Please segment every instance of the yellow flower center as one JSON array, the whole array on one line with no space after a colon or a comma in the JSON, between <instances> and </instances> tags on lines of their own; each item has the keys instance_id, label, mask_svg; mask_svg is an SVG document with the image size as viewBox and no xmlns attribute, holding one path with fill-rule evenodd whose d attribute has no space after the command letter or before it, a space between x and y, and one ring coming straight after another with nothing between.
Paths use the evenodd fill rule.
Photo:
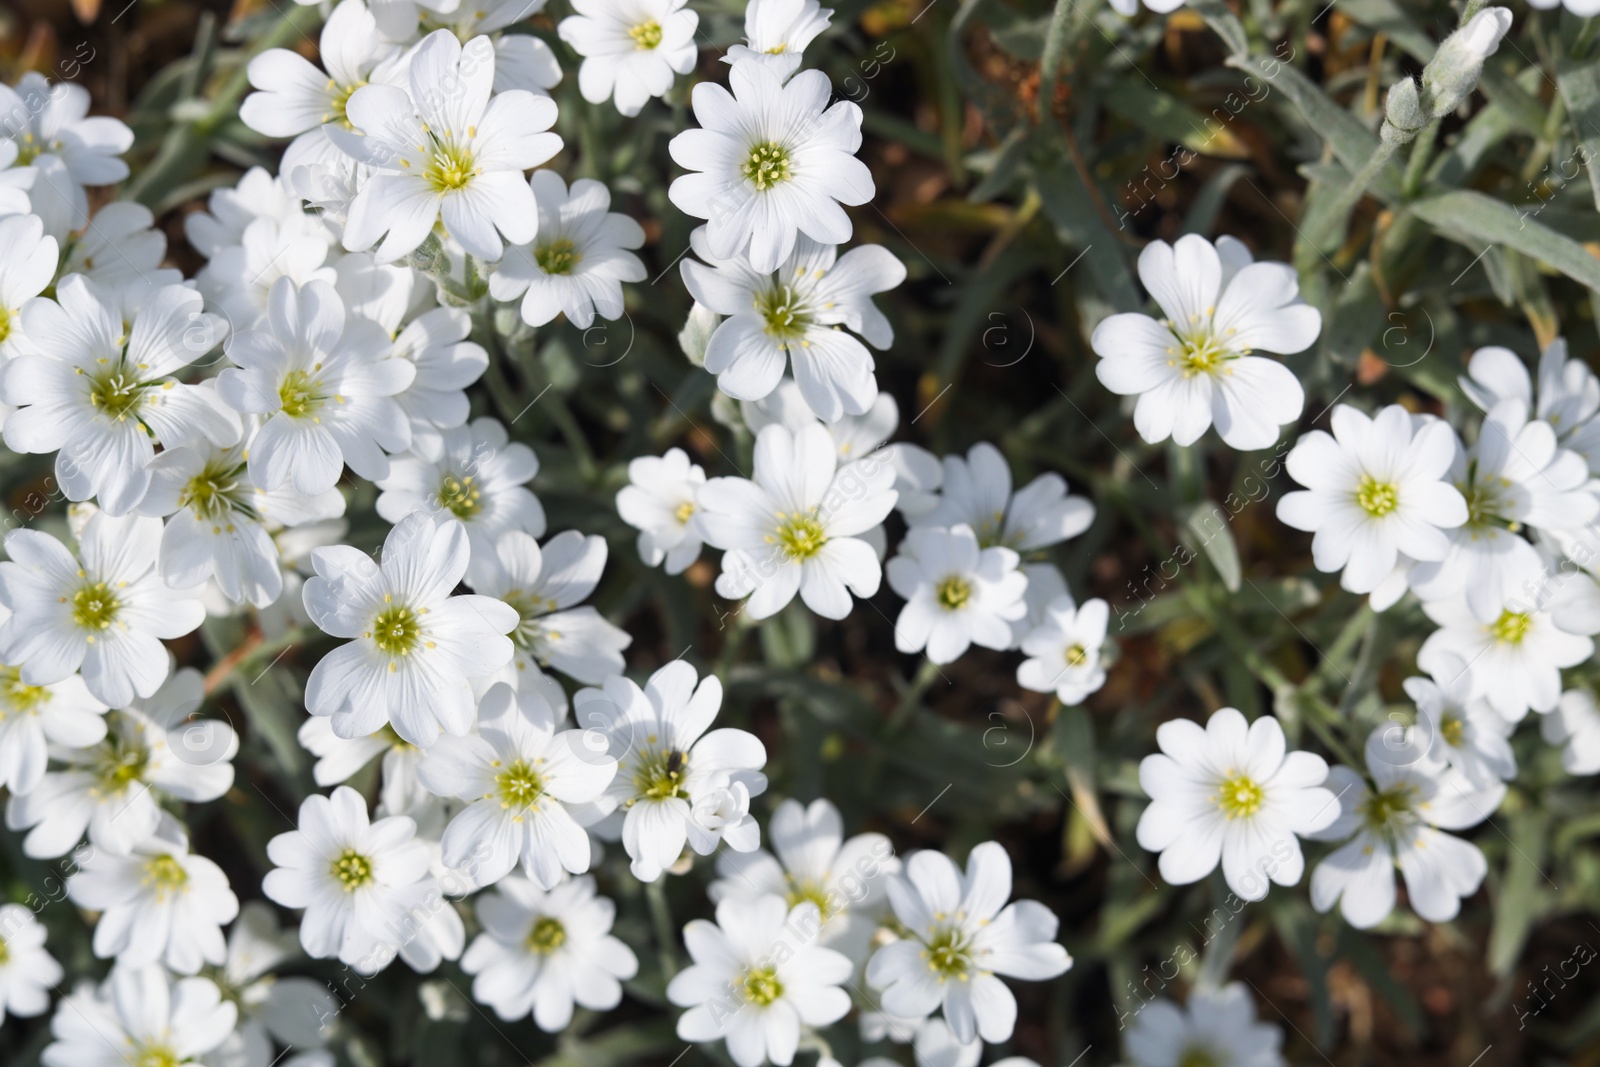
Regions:
<instances>
[{"instance_id":1,"label":"yellow flower center","mask_svg":"<svg viewBox=\"0 0 1600 1067\"><path fill-rule=\"evenodd\" d=\"M113 732L98 752L93 771L100 794L114 796L121 795L133 783L142 782L149 768L150 754L148 749Z\"/></svg>"},{"instance_id":2,"label":"yellow flower center","mask_svg":"<svg viewBox=\"0 0 1600 1067\"><path fill-rule=\"evenodd\" d=\"M780 183L792 179L792 174L788 149L774 142L766 141L752 146L745 161L741 166L741 174L760 191L765 191Z\"/></svg>"},{"instance_id":3,"label":"yellow flower center","mask_svg":"<svg viewBox=\"0 0 1600 1067\"><path fill-rule=\"evenodd\" d=\"M783 995L783 986L777 978L775 968L769 967L748 969L743 975L742 982L744 996L747 1001L761 1007L769 1006Z\"/></svg>"},{"instance_id":4,"label":"yellow flower center","mask_svg":"<svg viewBox=\"0 0 1600 1067\"><path fill-rule=\"evenodd\" d=\"M662 29L658 21L651 19L634 26L628 30L628 35L634 42L637 50L652 50L658 47L662 40Z\"/></svg>"},{"instance_id":5,"label":"yellow flower center","mask_svg":"<svg viewBox=\"0 0 1600 1067\"><path fill-rule=\"evenodd\" d=\"M791 342L801 341L811 325L812 318L804 303L791 285L776 284L758 293L755 302L756 309L762 317L766 334L780 342L780 346L787 349Z\"/></svg>"},{"instance_id":6,"label":"yellow flower center","mask_svg":"<svg viewBox=\"0 0 1600 1067\"><path fill-rule=\"evenodd\" d=\"M26 714L35 712L50 699L50 692L46 687L29 685L22 682L20 667L0 666L0 711L0 721L9 711Z\"/></svg>"},{"instance_id":7,"label":"yellow flower center","mask_svg":"<svg viewBox=\"0 0 1600 1067\"><path fill-rule=\"evenodd\" d=\"M1398 495L1397 486L1392 483L1378 481L1370 475L1363 475L1358 485L1356 499L1359 506L1372 517L1382 517L1394 511L1398 506Z\"/></svg>"},{"instance_id":8,"label":"yellow flower center","mask_svg":"<svg viewBox=\"0 0 1600 1067\"><path fill-rule=\"evenodd\" d=\"M421 641L421 626L418 614L407 606L392 605L379 613L373 620L369 634L379 650L391 656L408 656Z\"/></svg>"},{"instance_id":9,"label":"yellow flower center","mask_svg":"<svg viewBox=\"0 0 1600 1067\"><path fill-rule=\"evenodd\" d=\"M347 85L341 85L330 79L327 85L329 96L329 111L323 115L323 123L337 123L348 129L354 129L347 116L347 108L350 97L360 88L368 83L362 81Z\"/></svg>"},{"instance_id":10,"label":"yellow flower center","mask_svg":"<svg viewBox=\"0 0 1600 1067\"><path fill-rule=\"evenodd\" d=\"M968 977L971 966L970 943L957 926L939 929L928 943L923 955L931 969L941 981L964 980Z\"/></svg>"},{"instance_id":11,"label":"yellow flower center","mask_svg":"<svg viewBox=\"0 0 1600 1067\"><path fill-rule=\"evenodd\" d=\"M1239 772L1230 772L1219 785L1216 797L1216 803L1230 820L1254 815L1261 807L1264 800L1264 790L1254 780Z\"/></svg>"},{"instance_id":12,"label":"yellow flower center","mask_svg":"<svg viewBox=\"0 0 1600 1067\"><path fill-rule=\"evenodd\" d=\"M141 1045L136 1048L133 1058L128 1061L132 1067L178 1067L188 1061L168 1046L160 1045Z\"/></svg>"},{"instance_id":13,"label":"yellow flower center","mask_svg":"<svg viewBox=\"0 0 1600 1067\"><path fill-rule=\"evenodd\" d=\"M424 176L437 194L464 189L479 172L469 148L451 143L438 143L434 149Z\"/></svg>"},{"instance_id":14,"label":"yellow flower center","mask_svg":"<svg viewBox=\"0 0 1600 1067\"><path fill-rule=\"evenodd\" d=\"M210 464L187 482L179 496L179 506L191 508L198 516L211 521L220 519L237 509L253 519L255 512L236 497L241 487L240 476L244 469L242 465L235 466L226 461Z\"/></svg>"},{"instance_id":15,"label":"yellow flower center","mask_svg":"<svg viewBox=\"0 0 1600 1067\"><path fill-rule=\"evenodd\" d=\"M1521 613L1504 610L1498 620L1488 628L1496 640L1504 644L1518 645L1524 640L1532 625L1532 613Z\"/></svg>"},{"instance_id":16,"label":"yellow flower center","mask_svg":"<svg viewBox=\"0 0 1600 1067\"><path fill-rule=\"evenodd\" d=\"M955 611L964 608L969 602L972 592L971 582L959 575L950 575L935 585L935 598L940 607L947 611Z\"/></svg>"},{"instance_id":17,"label":"yellow flower center","mask_svg":"<svg viewBox=\"0 0 1600 1067\"><path fill-rule=\"evenodd\" d=\"M112 625L118 615L120 603L105 581L85 583L73 595L71 599L73 620L82 630L103 631Z\"/></svg>"},{"instance_id":18,"label":"yellow flower center","mask_svg":"<svg viewBox=\"0 0 1600 1067\"><path fill-rule=\"evenodd\" d=\"M1085 664L1088 660L1088 653L1082 644L1075 643L1065 650L1064 657L1067 666L1076 668Z\"/></svg>"},{"instance_id":19,"label":"yellow flower center","mask_svg":"<svg viewBox=\"0 0 1600 1067\"><path fill-rule=\"evenodd\" d=\"M187 871L177 859L169 854L163 854L150 859L145 865L144 883L155 887L161 896L182 889L188 881Z\"/></svg>"},{"instance_id":20,"label":"yellow flower center","mask_svg":"<svg viewBox=\"0 0 1600 1067\"><path fill-rule=\"evenodd\" d=\"M812 514L798 512L787 514L779 512L779 524L774 533L766 538L767 543L778 545L780 550L789 561L800 561L812 557L827 543L828 538L822 526Z\"/></svg>"},{"instance_id":21,"label":"yellow flower center","mask_svg":"<svg viewBox=\"0 0 1600 1067\"><path fill-rule=\"evenodd\" d=\"M14 315L12 311L0 304L0 343L2 343L8 338L11 333Z\"/></svg>"},{"instance_id":22,"label":"yellow flower center","mask_svg":"<svg viewBox=\"0 0 1600 1067\"><path fill-rule=\"evenodd\" d=\"M525 941L525 946L530 952L541 955L547 955L559 948L565 943L567 936L563 923L557 919L549 916L542 916L533 925Z\"/></svg>"},{"instance_id":23,"label":"yellow flower center","mask_svg":"<svg viewBox=\"0 0 1600 1067\"><path fill-rule=\"evenodd\" d=\"M582 257L571 240L563 237L536 248L535 259L541 270L548 275L570 275L581 260Z\"/></svg>"},{"instance_id":24,"label":"yellow flower center","mask_svg":"<svg viewBox=\"0 0 1600 1067\"><path fill-rule=\"evenodd\" d=\"M685 753L675 750L648 750L640 762L634 776L635 789L640 797L654 801L661 801L676 797L685 797L684 784L687 773L687 757Z\"/></svg>"},{"instance_id":25,"label":"yellow flower center","mask_svg":"<svg viewBox=\"0 0 1600 1067\"><path fill-rule=\"evenodd\" d=\"M10 959L10 951L6 939L0 936L0 966L5 965Z\"/></svg>"},{"instance_id":26,"label":"yellow flower center","mask_svg":"<svg viewBox=\"0 0 1600 1067\"><path fill-rule=\"evenodd\" d=\"M1414 790L1409 786L1402 784L1387 790L1369 793L1359 806L1359 810L1368 828L1376 832L1390 831L1395 818L1412 810Z\"/></svg>"},{"instance_id":27,"label":"yellow flower center","mask_svg":"<svg viewBox=\"0 0 1600 1067\"><path fill-rule=\"evenodd\" d=\"M123 421L131 415L136 415L143 398L143 390L148 386L137 377L124 373L119 364L117 368L100 372L90 378L90 404L101 414L114 421Z\"/></svg>"},{"instance_id":28,"label":"yellow flower center","mask_svg":"<svg viewBox=\"0 0 1600 1067\"><path fill-rule=\"evenodd\" d=\"M458 518L467 519L476 514L481 508L481 492L476 486L474 477L469 475L458 477L452 474L446 476L437 494L437 500L440 507L449 511Z\"/></svg>"},{"instance_id":29,"label":"yellow flower center","mask_svg":"<svg viewBox=\"0 0 1600 1067\"><path fill-rule=\"evenodd\" d=\"M674 514L677 522L681 524L687 524L696 510L695 504L691 501L685 501L679 504Z\"/></svg>"},{"instance_id":30,"label":"yellow flower center","mask_svg":"<svg viewBox=\"0 0 1600 1067\"><path fill-rule=\"evenodd\" d=\"M326 399L321 395L322 383L313 379L309 373L303 370L291 370L280 383L280 405L283 413L293 418L303 418L314 415L322 406Z\"/></svg>"},{"instance_id":31,"label":"yellow flower center","mask_svg":"<svg viewBox=\"0 0 1600 1067\"><path fill-rule=\"evenodd\" d=\"M1203 1047L1193 1046L1184 1050L1177 1062L1176 1067L1222 1067L1221 1063L1211 1051Z\"/></svg>"},{"instance_id":32,"label":"yellow flower center","mask_svg":"<svg viewBox=\"0 0 1600 1067\"><path fill-rule=\"evenodd\" d=\"M1181 362L1182 369L1185 377L1191 378L1200 374L1214 374L1226 362L1236 356L1231 351L1220 344L1208 332L1184 341Z\"/></svg>"},{"instance_id":33,"label":"yellow flower center","mask_svg":"<svg viewBox=\"0 0 1600 1067\"><path fill-rule=\"evenodd\" d=\"M372 865L370 859L350 849L345 849L331 865L331 870L346 892L353 892L372 881Z\"/></svg>"},{"instance_id":34,"label":"yellow flower center","mask_svg":"<svg viewBox=\"0 0 1600 1067\"><path fill-rule=\"evenodd\" d=\"M23 134L18 142L19 151L15 165L20 167L31 165L40 155L59 151L63 144L59 140L51 141L42 140L30 131Z\"/></svg>"},{"instance_id":35,"label":"yellow flower center","mask_svg":"<svg viewBox=\"0 0 1600 1067\"><path fill-rule=\"evenodd\" d=\"M524 759L517 759L495 776L496 792L503 808L524 809L535 804L544 793L542 777Z\"/></svg>"},{"instance_id":36,"label":"yellow flower center","mask_svg":"<svg viewBox=\"0 0 1600 1067\"><path fill-rule=\"evenodd\" d=\"M802 903L809 902L816 906L824 922L839 910L837 904L828 900L829 895L825 888L812 881L797 881L791 876L786 876L790 885L785 898L790 909Z\"/></svg>"},{"instance_id":37,"label":"yellow flower center","mask_svg":"<svg viewBox=\"0 0 1600 1067\"><path fill-rule=\"evenodd\" d=\"M1460 747L1464 740L1465 723L1463 719L1452 714L1447 714L1441 717L1440 726L1440 733L1446 743L1452 747Z\"/></svg>"}]
</instances>

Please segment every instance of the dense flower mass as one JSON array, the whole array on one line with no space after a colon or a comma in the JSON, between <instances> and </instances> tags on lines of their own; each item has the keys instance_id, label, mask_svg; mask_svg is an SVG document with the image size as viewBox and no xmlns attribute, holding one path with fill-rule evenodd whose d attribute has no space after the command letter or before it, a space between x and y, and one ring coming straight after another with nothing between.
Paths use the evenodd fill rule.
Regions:
<instances>
[{"instance_id":1,"label":"dense flower mass","mask_svg":"<svg viewBox=\"0 0 1600 1067\"><path fill-rule=\"evenodd\" d=\"M747 1067L1251 1066L1376 1061L1391 1029L1419 1067L1479 1036L1512 1060L1594 1062L1594 1006L1523 973L1600 906L1592 842L1600 817L1600 375L1595 371L1600 184L1587 182L1600 90L1600 3L1565 0L1565 12L1355 3L1309 17L1280 2L1109 0L1113 11L1030 5L824 7L808 0L346 0L238 6L224 27L183 0L119 13L74 0L80 46L25 11L1 19L0 220L0 897L0 1050L47 1067L329 1067L386 1062L612 1064L718 1062Z\"/></svg>"}]
</instances>

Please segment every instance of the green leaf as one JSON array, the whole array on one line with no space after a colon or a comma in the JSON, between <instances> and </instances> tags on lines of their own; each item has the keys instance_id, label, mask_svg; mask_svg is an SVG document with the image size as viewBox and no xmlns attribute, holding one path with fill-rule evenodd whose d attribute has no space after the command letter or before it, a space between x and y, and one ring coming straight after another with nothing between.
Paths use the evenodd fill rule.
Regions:
<instances>
[{"instance_id":1,"label":"green leaf","mask_svg":"<svg viewBox=\"0 0 1600 1067\"><path fill-rule=\"evenodd\" d=\"M1273 89L1282 91L1314 133L1323 138L1350 175L1360 172L1378 147L1378 138L1358 118L1342 107L1296 69L1273 57L1251 55L1229 59L1228 64L1266 79ZM1380 171L1370 186L1370 191L1381 199L1392 200L1399 196L1401 169L1392 162Z\"/></svg>"},{"instance_id":2,"label":"green leaf","mask_svg":"<svg viewBox=\"0 0 1600 1067\"><path fill-rule=\"evenodd\" d=\"M1596 206L1600 209L1600 169L1595 164L1600 161L1600 59L1581 64L1574 64L1566 60L1557 64L1557 84L1568 110L1573 136L1579 147L1572 159L1586 162L1582 169L1587 171Z\"/></svg>"},{"instance_id":3,"label":"green leaf","mask_svg":"<svg viewBox=\"0 0 1600 1067\"><path fill-rule=\"evenodd\" d=\"M1485 959L1492 973L1502 977L1509 975L1515 967L1535 921L1545 909L1545 876L1541 865L1545 848L1547 814L1534 809L1525 809L1511 819L1507 834L1509 844L1505 853L1505 870L1495 895L1494 920Z\"/></svg>"},{"instance_id":4,"label":"green leaf","mask_svg":"<svg viewBox=\"0 0 1600 1067\"><path fill-rule=\"evenodd\" d=\"M1532 215L1480 193L1462 189L1413 202L1408 209L1433 226L1439 234L1464 245L1477 254L1489 245L1500 244L1536 259L1594 290L1600 291L1600 262L1579 244L1536 221Z\"/></svg>"},{"instance_id":5,"label":"green leaf","mask_svg":"<svg viewBox=\"0 0 1600 1067\"><path fill-rule=\"evenodd\" d=\"M1337 0L1336 7L1365 27L1382 33L1413 58L1425 63L1433 57L1437 47L1431 37L1410 19L1394 0Z\"/></svg>"},{"instance_id":6,"label":"green leaf","mask_svg":"<svg viewBox=\"0 0 1600 1067\"><path fill-rule=\"evenodd\" d=\"M1127 262L1119 240L1096 212L1076 171L1064 163L1035 173L1034 184L1046 212L1062 244L1081 249L1091 275L1108 303L1118 312L1137 311L1144 305L1133 285Z\"/></svg>"},{"instance_id":7,"label":"green leaf","mask_svg":"<svg viewBox=\"0 0 1600 1067\"><path fill-rule=\"evenodd\" d=\"M1186 517L1185 525L1198 541L1199 546L1218 573L1229 592L1238 592L1242 583L1242 566L1237 545L1230 528L1231 516L1219 503L1207 500L1195 506Z\"/></svg>"},{"instance_id":8,"label":"green leaf","mask_svg":"<svg viewBox=\"0 0 1600 1067\"><path fill-rule=\"evenodd\" d=\"M1141 72L1122 78L1106 96L1105 103L1109 110L1167 143L1180 144L1198 153L1230 159L1249 159L1251 149L1224 124L1165 93L1153 88Z\"/></svg>"}]
</instances>

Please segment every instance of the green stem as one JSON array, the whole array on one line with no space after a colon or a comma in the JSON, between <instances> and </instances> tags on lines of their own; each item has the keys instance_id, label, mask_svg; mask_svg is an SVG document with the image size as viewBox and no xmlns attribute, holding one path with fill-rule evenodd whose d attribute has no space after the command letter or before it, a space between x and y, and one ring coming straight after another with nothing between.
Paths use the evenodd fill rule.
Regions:
<instances>
[{"instance_id":1,"label":"green stem","mask_svg":"<svg viewBox=\"0 0 1600 1067\"><path fill-rule=\"evenodd\" d=\"M646 897L658 947L658 953L663 975L669 977L676 974L678 970L676 951L676 932L668 902L665 895L664 876L646 884Z\"/></svg>"},{"instance_id":2,"label":"green stem","mask_svg":"<svg viewBox=\"0 0 1600 1067\"><path fill-rule=\"evenodd\" d=\"M1380 138L1379 145L1367 162L1348 184L1340 190L1337 198L1328 208L1322 232L1309 235L1308 242L1320 249L1343 228L1351 211L1398 149L1398 142Z\"/></svg>"},{"instance_id":3,"label":"green stem","mask_svg":"<svg viewBox=\"0 0 1600 1067\"><path fill-rule=\"evenodd\" d=\"M904 691L889 720L887 731L890 736L899 732L911 718L916 708L935 678L939 676L939 667L930 660L925 658L913 679Z\"/></svg>"},{"instance_id":4,"label":"green stem","mask_svg":"<svg viewBox=\"0 0 1600 1067\"><path fill-rule=\"evenodd\" d=\"M1409 157L1402 185L1404 195L1408 198L1416 196L1420 191L1427 168L1432 159L1437 137L1442 120L1436 119L1430 123L1415 140Z\"/></svg>"}]
</instances>

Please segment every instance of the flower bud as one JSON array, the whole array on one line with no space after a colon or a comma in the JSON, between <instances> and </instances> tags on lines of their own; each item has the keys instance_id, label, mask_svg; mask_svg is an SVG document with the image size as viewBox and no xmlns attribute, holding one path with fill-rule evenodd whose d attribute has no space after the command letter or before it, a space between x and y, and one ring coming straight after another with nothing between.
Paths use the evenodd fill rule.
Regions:
<instances>
[{"instance_id":1,"label":"flower bud","mask_svg":"<svg viewBox=\"0 0 1600 1067\"><path fill-rule=\"evenodd\" d=\"M1442 117L1454 111L1477 86L1484 61L1497 50L1500 41L1512 25L1512 13L1505 7L1489 7L1480 11L1442 43L1422 73L1421 98L1423 109L1430 119Z\"/></svg>"},{"instance_id":2,"label":"flower bud","mask_svg":"<svg viewBox=\"0 0 1600 1067\"><path fill-rule=\"evenodd\" d=\"M1381 131L1381 136L1392 143L1408 143L1430 121L1429 116L1423 111L1416 82L1411 78L1407 77L1391 86L1386 99L1386 121Z\"/></svg>"}]
</instances>

